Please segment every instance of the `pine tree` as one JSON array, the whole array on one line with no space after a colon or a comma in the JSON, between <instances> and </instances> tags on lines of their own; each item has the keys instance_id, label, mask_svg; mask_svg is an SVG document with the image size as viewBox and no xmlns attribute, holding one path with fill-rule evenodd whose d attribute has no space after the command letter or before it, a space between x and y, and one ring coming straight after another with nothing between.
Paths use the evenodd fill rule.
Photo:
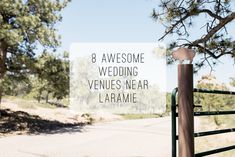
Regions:
<instances>
[{"instance_id":1,"label":"pine tree","mask_svg":"<svg viewBox=\"0 0 235 157\"><path fill-rule=\"evenodd\" d=\"M165 28L165 32L159 39L160 41L164 39L171 34L171 35L175 35L176 39L169 45L168 58L168 63L172 63L175 61L171 56L172 49L178 47L187 47L195 50L197 54L201 54L201 60L196 63L196 70L198 70L207 63L213 69L214 65L218 63L218 59L223 56L230 56L233 60L235 57L235 41L231 38L231 34L228 33L228 24L234 22L235 17L235 13L232 7L234 5L233 1L229 0L162 0L158 8L153 10L152 17L156 20L160 22ZM194 27L195 22L198 28ZM161 11L156 11L161 9Z\"/></svg>"},{"instance_id":2,"label":"pine tree","mask_svg":"<svg viewBox=\"0 0 235 157\"><path fill-rule=\"evenodd\" d=\"M33 67L35 53L34 52L35 48L39 45L43 46L45 48L50 48L54 49L60 44L59 37L56 33L56 29L55 24L62 19L60 12L68 4L68 0L61 1L59 0L54 1L48 0L1 0L0 3L0 84L2 79L6 72L11 72L17 73L28 72L28 68ZM0 86L0 94L1 96L2 86Z\"/></svg>"}]
</instances>

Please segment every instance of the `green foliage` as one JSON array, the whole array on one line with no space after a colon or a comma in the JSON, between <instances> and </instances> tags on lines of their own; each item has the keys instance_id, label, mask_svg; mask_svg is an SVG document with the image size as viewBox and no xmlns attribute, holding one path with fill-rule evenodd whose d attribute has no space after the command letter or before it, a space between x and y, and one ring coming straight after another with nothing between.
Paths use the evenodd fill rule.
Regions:
<instances>
[{"instance_id":1,"label":"green foliage","mask_svg":"<svg viewBox=\"0 0 235 157\"><path fill-rule=\"evenodd\" d=\"M234 87L235 87L235 78L231 78L231 80L230 85Z\"/></svg>"},{"instance_id":2,"label":"green foliage","mask_svg":"<svg viewBox=\"0 0 235 157\"><path fill-rule=\"evenodd\" d=\"M29 93L31 89L31 85L30 80L26 77L22 76L18 77L13 75L8 74L6 75L5 75L2 82L3 90L3 94L6 95L17 96L21 96L25 95Z\"/></svg>"},{"instance_id":3,"label":"green foliage","mask_svg":"<svg viewBox=\"0 0 235 157\"><path fill-rule=\"evenodd\" d=\"M69 92L69 64L68 57L66 54L67 52L64 53L63 58L56 57L56 56L47 52L45 52L40 56L39 56L36 63L37 77L32 78L33 88L32 92L34 96L38 99L39 102L41 98L45 98L47 103L49 98L50 95L58 100L59 100L67 96Z\"/></svg>"},{"instance_id":4,"label":"green foliage","mask_svg":"<svg viewBox=\"0 0 235 157\"><path fill-rule=\"evenodd\" d=\"M46 80L40 79L36 76L37 77L33 76L30 79L31 85L32 83L32 88L30 94L27 96L30 97L34 98L39 101L40 103L41 99L45 99L46 97L46 92L45 94L47 84L48 84Z\"/></svg>"},{"instance_id":5,"label":"green foliage","mask_svg":"<svg viewBox=\"0 0 235 157\"><path fill-rule=\"evenodd\" d=\"M25 50L25 49L29 50L33 48L37 41L44 46L55 47L59 45L58 38L55 27L56 22L61 20L62 18L59 12L67 5L68 1L66 0L62 2L58 0L54 1L48 0L1 0L0 5L1 14L0 15L0 22L1 26L0 33L0 40L5 42L10 48L15 48L19 45L18 50Z\"/></svg>"},{"instance_id":6,"label":"green foliage","mask_svg":"<svg viewBox=\"0 0 235 157\"><path fill-rule=\"evenodd\" d=\"M222 95L214 94L196 94L196 103L198 103L202 105L202 109L205 111L207 110L208 111L217 110L217 111L221 109L228 104L227 103L225 100L226 96ZM198 83L197 88L201 89L218 90L227 90L226 87L221 86L221 88L217 87L214 88L211 84L199 84Z\"/></svg>"},{"instance_id":7,"label":"green foliage","mask_svg":"<svg viewBox=\"0 0 235 157\"><path fill-rule=\"evenodd\" d=\"M31 98L35 98L39 103L42 99L48 102L50 98L60 100L68 96L69 92L69 66L68 53L66 52L61 56L57 56L52 53L44 52L35 59L34 68L34 73L30 74L17 74L8 72L4 77L2 82L3 88L3 94L10 96L22 96Z\"/></svg>"},{"instance_id":8,"label":"green foliage","mask_svg":"<svg viewBox=\"0 0 235 157\"><path fill-rule=\"evenodd\" d=\"M90 90L88 84L88 80L92 80L98 78L98 76L97 71L94 70L98 67L97 66L96 64L92 64L90 63L88 58L86 57L82 57L84 58L79 58L74 62L71 63L71 67L72 67L71 71L70 90L71 90L70 97L70 101L72 105L72 108L78 110L78 112L81 108L85 108L89 106L86 104L88 104L94 108L99 107L99 105L97 105L97 92L94 91L94 92ZM79 104L79 105L76 104L80 103Z\"/></svg>"},{"instance_id":9,"label":"green foliage","mask_svg":"<svg viewBox=\"0 0 235 157\"><path fill-rule=\"evenodd\" d=\"M202 107L203 108L199 110L206 111L213 111L230 110L235 108L235 96L226 95L214 94L196 93L195 92L194 99L195 105L201 105ZM201 89L218 90L230 90L223 84L217 84L209 79L212 76L204 76L202 80L197 84L197 88ZM221 116L214 116L214 123L215 121L216 125L220 125L224 123L225 122L225 118ZM203 80L207 80L208 79L212 82L207 81L203 81ZM228 119L227 122L229 121Z\"/></svg>"},{"instance_id":10,"label":"green foliage","mask_svg":"<svg viewBox=\"0 0 235 157\"><path fill-rule=\"evenodd\" d=\"M170 115L169 114L171 111L171 93L166 93L166 110L164 114L166 115Z\"/></svg>"},{"instance_id":11,"label":"green foliage","mask_svg":"<svg viewBox=\"0 0 235 157\"><path fill-rule=\"evenodd\" d=\"M35 55L34 51L36 47L40 45L45 48L52 48L54 51L60 44L59 37L56 33L56 23L62 19L60 12L67 4L69 0L8 0L1 0L0 3L0 85L0 103L1 101L2 93L6 89L3 89L2 83L4 75L8 72L12 75L22 75L34 71L34 67Z\"/></svg>"}]
</instances>

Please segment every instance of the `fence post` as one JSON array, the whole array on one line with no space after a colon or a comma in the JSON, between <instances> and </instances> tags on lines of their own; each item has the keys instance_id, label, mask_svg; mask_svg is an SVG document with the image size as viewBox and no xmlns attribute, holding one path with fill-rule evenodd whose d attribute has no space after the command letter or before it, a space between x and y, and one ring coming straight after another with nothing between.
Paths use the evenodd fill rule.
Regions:
<instances>
[{"instance_id":1,"label":"fence post","mask_svg":"<svg viewBox=\"0 0 235 157\"><path fill-rule=\"evenodd\" d=\"M176 140L177 140L176 137L176 116L177 118L176 113L176 97L178 90L178 88L176 88L172 91L171 98L171 121L172 127L171 125L172 129L171 127L172 133L172 157L177 157L177 149L176 151L177 147Z\"/></svg>"},{"instance_id":2,"label":"fence post","mask_svg":"<svg viewBox=\"0 0 235 157\"><path fill-rule=\"evenodd\" d=\"M179 157L194 157L194 118L193 107L194 109L193 100L193 65L191 64L179 64L178 67L178 125L179 123L178 130L179 153Z\"/></svg>"}]
</instances>

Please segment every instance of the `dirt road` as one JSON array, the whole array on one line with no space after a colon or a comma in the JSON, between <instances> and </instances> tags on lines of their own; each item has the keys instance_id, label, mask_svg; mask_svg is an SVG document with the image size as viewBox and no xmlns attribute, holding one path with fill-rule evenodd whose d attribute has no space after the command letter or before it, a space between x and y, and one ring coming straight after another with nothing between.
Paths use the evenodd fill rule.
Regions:
<instances>
[{"instance_id":1,"label":"dirt road","mask_svg":"<svg viewBox=\"0 0 235 157\"><path fill-rule=\"evenodd\" d=\"M91 126L87 126L80 131L76 132L59 133L51 135L46 134L36 135L20 135L0 138L0 143L1 157L170 157L171 144L170 139L170 118L166 116L166 118L131 120L120 121L97 124Z\"/></svg>"}]
</instances>

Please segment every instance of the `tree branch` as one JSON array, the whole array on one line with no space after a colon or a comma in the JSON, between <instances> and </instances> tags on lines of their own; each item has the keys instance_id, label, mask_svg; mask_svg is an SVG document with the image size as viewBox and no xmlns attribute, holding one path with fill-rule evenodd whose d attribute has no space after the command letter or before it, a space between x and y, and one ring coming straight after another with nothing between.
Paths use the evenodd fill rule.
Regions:
<instances>
[{"instance_id":1,"label":"tree branch","mask_svg":"<svg viewBox=\"0 0 235 157\"><path fill-rule=\"evenodd\" d=\"M172 25L170 29L167 31L165 33L160 39L159 37L159 41L160 41L166 37L169 33L173 31L175 27L181 23L189 17L190 17L190 15L188 12L186 15L177 21L176 22L176 23Z\"/></svg>"},{"instance_id":2,"label":"tree branch","mask_svg":"<svg viewBox=\"0 0 235 157\"><path fill-rule=\"evenodd\" d=\"M227 24L233 20L235 19L235 12L233 12L233 13L224 18L222 18L224 19L220 21L219 24L211 29L206 36L200 39L196 40L193 42L192 43L193 47L194 45L198 45L198 44L207 42L212 36Z\"/></svg>"},{"instance_id":3,"label":"tree branch","mask_svg":"<svg viewBox=\"0 0 235 157\"><path fill-rule=\"evenodd\" d=\"M211 10L207 9L201 9L203 10L198 10L199 15L201 13L206 13L212 17L219 20L220 21L224 19L220 16L212 12Z\"/></svg>"}]
</instances>

